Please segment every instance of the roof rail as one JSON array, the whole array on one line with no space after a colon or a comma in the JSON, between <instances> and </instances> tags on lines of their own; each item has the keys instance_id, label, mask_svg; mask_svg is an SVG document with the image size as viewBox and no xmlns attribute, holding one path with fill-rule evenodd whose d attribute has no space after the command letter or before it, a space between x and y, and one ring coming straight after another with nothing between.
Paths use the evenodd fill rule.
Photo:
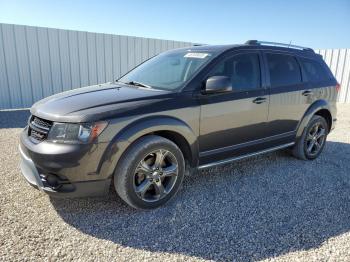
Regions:
<instances>
[{"instance_id":1,"label":"roof rail","mask_svg":"<svg viewBox=\"0 0 350 262\"><path fill-rule=\"evenodd\" d=\"M251 45L259 45L276 46L290 48L298 49L301 50L310 51L314 52L315 51L311 48L296 45L281 43L273 42L263 41L253 40L249 40L244 44Z\"/></svg>"}]
</instances>

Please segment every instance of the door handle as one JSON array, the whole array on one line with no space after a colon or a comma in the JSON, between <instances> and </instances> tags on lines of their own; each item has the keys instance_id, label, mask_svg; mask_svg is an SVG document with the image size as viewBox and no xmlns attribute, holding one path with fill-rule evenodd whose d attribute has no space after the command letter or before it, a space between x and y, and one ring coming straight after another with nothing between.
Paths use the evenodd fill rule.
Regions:
<instances>
[{"instance_id":1,"label":"door handle","mask_svg":"<svg viewBox=\"0 0 350 262\"><path fill-rule=\"evenodd\" d=\"M312 94L312 91L308 90L305 91L301 94L304 96L308 96Z\"/></svg>"},{"instance_id":2,"label":"door handle","mask_svg":"<svg viewBox=\"0 0 350 262\"><path fill-rule=\"evenodd\" d=\"M253 103L260 104L265 102L266 100L266 98L262 97L258 97L252 101Z\"/></svg>"}]
</instances>

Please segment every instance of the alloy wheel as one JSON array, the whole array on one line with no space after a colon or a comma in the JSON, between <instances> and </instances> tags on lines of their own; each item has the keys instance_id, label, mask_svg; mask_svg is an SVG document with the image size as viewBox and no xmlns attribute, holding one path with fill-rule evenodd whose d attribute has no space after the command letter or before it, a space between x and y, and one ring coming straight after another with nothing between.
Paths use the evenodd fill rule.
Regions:
<instances>
[{"instance_id":1,"label":"alloy wheel","mask_svg":"<svg viewBox=\"0 0 350 262\"><path fill-rule=\"evenodd\" d=\"M309 130L309 131L306 138L306 151L309 156L314 156L318 154L321 150L325 142L326 136L326 129L323 125L322 122L316 122Z\"/></svg>"},{"instance_id":2,"label":"alloy wheel","mask_svg":"<svg viewBox=\"0 0 350 262\"><path fill-rule=\"evenodd\" d=\"M147 202L154 202L159 200L163 198L170 193L174 186L176 182L178 175L178 163L176 158L170 151L163 149L159 149L148 154L140 161L135 170L134 175L134 190L138 197Z\"/></svg>"}]
</instances>

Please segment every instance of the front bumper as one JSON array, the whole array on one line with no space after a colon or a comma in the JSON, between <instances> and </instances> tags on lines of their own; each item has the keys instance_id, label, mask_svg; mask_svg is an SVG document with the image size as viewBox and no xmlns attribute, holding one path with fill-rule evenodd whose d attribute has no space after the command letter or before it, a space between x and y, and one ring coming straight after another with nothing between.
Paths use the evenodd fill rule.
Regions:
<instances>
[{"instance_id":1,"label":"front bumper","mask_svg":"<svg viewBox=\"0 0 350 262\"><path fill-rule=\"evenodd\" d=\"M90 167L89 163L95 163L96 159L99 155L99 151L95 147L93 153L83 148L80 150L78 146L67 146L66 150L62 150L62 145L57 145L56 149L54 145L35 145L30 142L24 130L21 136L19 148L20 156L20 168L24 177L30 185L54 197L74 197L97 196L104 195L108 193L111 182L111 177L106 177L100 174L93 172L89 173ZM87 156L83 154L87 152Z\"/></svg>"},{"instance_id":2,"label":"front bumper","mask_svg":"<svg viewBox=\"0 0 350 262\"><path fill-rule=\"evenodd\" d=\"M43 181L42 181L38 172L32 160L26 155L25 154L22 149L20 145L19 147L20 157L20 167L22 174L25 178L29 184L39 189L43 189L44 188Z\"/></svg>"}]
</instances>

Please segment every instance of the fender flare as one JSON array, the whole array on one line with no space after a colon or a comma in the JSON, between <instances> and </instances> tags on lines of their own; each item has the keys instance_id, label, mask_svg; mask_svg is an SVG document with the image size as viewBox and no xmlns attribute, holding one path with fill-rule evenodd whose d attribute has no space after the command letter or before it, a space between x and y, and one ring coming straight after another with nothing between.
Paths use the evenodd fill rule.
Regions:
<instances>
[{"instance_id":1,"label":"fender flare","mask_svg":"<svg viewBox=\"0 0 350 262\"><path fill-rule=\"evenodd\" d=\"M297 128L296 139L298 140L302 135L305 128L311 119L315 114L318 111L324 109L326 109L331 115L332 116L330 108L330 106L327 101L323 100L318 100L311 104L304 114L301 121L299 123Z\"/></svg>"},{"instance_id":2,"label":"fender flare","mask_svg":"<svg viewBox=\"0 0 350 262\"><path fill-rule=\"evenodd\" d=\"M101 174L105 177L110 177L114 172L116 166L120 158L128 147L139 138L150 133L160 131L170 131L182 136L186 141L188 143L192 160L189 166L193 166L197 165L198 155L198 145L197 136L190 126L181 120L170 116L149 116L149 117L138 119L123 128L111 141L105 151L98 167L97 172Z\"/></svg>"}]
</instances>

